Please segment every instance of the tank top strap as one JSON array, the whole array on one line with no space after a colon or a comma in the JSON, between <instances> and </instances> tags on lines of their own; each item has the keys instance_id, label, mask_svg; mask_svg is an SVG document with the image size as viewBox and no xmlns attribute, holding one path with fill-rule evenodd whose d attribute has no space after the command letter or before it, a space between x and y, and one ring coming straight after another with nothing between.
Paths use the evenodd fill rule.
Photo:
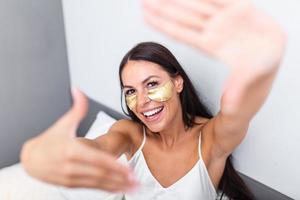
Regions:
<instances>
[{"instance_id":1,"label":"tank top strap","mask_svg":"<svg viewBox=\"0 0 300 200\"><path fill-rule=\"evenodd\" d=\"M141 144L137 151L141 151L143 148L145 144L146 140L146 133L145 126L143 126L143 139Z\"/></svg>"},{"instance_id":2,"label":"tank top strap","mask_svg":"<svg viewBox=\"0 0 300 200\"><path fill-rule=\"evenodd\" d=\"M215 197L210 199L216 199L217 193L217 192L214 186L208 171L207 166L206 166L202 156L201 147L201 140L202 132L202 128L201 128L199 136L198 146L198 150L199 158L202 168L202 172L205 174L202 174L202 178L205 180L206 180L208 188L204 191L209 192L210 196L211 196Z\"/></svg>"},{"instance_id":3,"label":"tank top strap","mask_svg":"<svg viewBox=\"0 0 300 200\"><path fill-rule=\"evenodd\" d=\"M201 128L198 140L198 149L199 159L202 159L201 148L201 138L202 134L202 130Z\"/></svg>"},{"instance_id":4,"label":"tank top strap","mask_svg":"<svg viewBox=\"0 0 300 200\"><path fill-rule=\"evenodd\" d=\"M145 126L143 126L143 139L141 144L137 150L135 154L138 154L143 148L145 144L146 140L146 133Z\"/></svg>"},{"instance_id":5,"label":"tank top strap","mask_svg":"<svg viewBox=\"0 0 300 200\"><path fill-rule=\"evenodd\" d=\"M133 155L130 160L128 160L129 163L134 162L134 161L138 156L139 158L139 156L142 152L142 150L145 144L146 140L146 135L145 128L143 125L143 139L141 144L137 150Z\"/></svg>"}]
</instances>

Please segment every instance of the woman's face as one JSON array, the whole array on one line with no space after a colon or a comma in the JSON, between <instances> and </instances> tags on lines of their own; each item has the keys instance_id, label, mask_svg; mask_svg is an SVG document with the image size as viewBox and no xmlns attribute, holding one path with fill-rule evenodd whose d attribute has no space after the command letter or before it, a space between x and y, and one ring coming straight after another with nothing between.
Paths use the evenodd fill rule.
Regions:
<instances>
[{"instance_id":1,"label":"woman's face","mask_svg":"<svg viewBox=\"0 0 300 200\"><path fill-rule=\"evenodd\" d=\"M181 106L179 97L179 93L183 90L183 81L180 75L174 78L170 77L168 73L159 65L148 61L128 61L123 70L121 76L124 87L123 91L125 98L134 97L134 101L129 107L140 120L153 132L159 132L166 129L177 118L182 116L181 111ZM163 90L159 89L157 94L163 97L161 101L151 97L150 93L156 90L156 88L163 88ZM171 91L167 94L165 91Z\"/></svg>"}]
</instances>

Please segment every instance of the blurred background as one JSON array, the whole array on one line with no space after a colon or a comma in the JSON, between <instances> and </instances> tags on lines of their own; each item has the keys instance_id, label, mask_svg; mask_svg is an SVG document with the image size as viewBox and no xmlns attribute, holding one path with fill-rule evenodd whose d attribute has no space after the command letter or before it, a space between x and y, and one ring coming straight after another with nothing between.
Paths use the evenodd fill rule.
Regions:
<instances>
[{"instance_id":1,"label":"blurred background","mask_svg":"<svg viewBox=\"0 0 300 200\"><path fill-rule=\"evenodd\" d=\"M148 41L158 42L169 48L178 59L194 83L201 97L214 114L219 110L219 103L223 84L228 74L228 68L222 64L189 47L171 40L149 28L143 21L139 0L50 0L0 0L0 169L18 162L19 152L24 141L38 134L49 126L71 106L70 92L70 79L73 86L79 87L90 97L102 104L121 113L120 90L118 76L119 63L126 52L139 42ZM286 53L280 70L271 92L264 106L252 121L248 134L243 142L234 153L234 162L236 167L241 173L278 191L294 199L300 199L300 144L300 103L300 80L299 57L300 31L300 1L295 1L266 0L262 1L254 0L257 6L275 18L285 29L289 37ZM261 188L262 193L268 189L258 184L253 185ZM7 182L6 178L2 183Z\"/></svg>"}]
</instances>

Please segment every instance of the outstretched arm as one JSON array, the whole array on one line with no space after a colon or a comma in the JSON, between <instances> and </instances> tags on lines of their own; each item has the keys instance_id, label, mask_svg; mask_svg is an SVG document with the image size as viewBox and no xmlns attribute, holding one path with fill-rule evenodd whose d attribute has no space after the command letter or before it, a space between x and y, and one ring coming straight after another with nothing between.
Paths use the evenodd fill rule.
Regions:
<instances>
[{"instance_id":1,"label":"outstretched arm","mask_svg":"<svg viewBox=\"0 0 300 200\"><path fill-rule=\"evenodd\" d=\"M73 94L74 103L72 108L49 128L37 137L31 139L24 144L21 154L21 161L26 171L32 176L44 181L55 184L71 187L78 187L95 188L113 192L118 191L125 191L132 188L137 183L133 179L131 170L127 167L117 162L114 155L124 152L127 147L127 142L126 137L116 133L118 125L107 134L105 141L108 142L114 139L114 145L110 144L111 150L108 145L100 144L102 139L90 140L82 138L77 138L75 135L78 125L85 115L87 110L87 101L84 95L77 90Z\"/></svg>"},{"instance_id":2,"label":"outstretched arm","mask_svg":"<svg viewBox=\"0 0 300 200\"><path fill-rule=\"evenodd\" d=\"M208 126L213 133L213 141L214 153L218 156L229 155L245 136L250 121L264 103L271 89L272 84L278 70L282 57L286 40L285 34L279 25L270 17L258 9L247 0L195 0L191 1L181 0L144 0L143 3L145 20L156 29L180 41L190 45L215 58L227 65L230 69L230 74L226 82L222 96L221 103L221 108L218 114L209 122Z\"/></svg>"}]
</instances>

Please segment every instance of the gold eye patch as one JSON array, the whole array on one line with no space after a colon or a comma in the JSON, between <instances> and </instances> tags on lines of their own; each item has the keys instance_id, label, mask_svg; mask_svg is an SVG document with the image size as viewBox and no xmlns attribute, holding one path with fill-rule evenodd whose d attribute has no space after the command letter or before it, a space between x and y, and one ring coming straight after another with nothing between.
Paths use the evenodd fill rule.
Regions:
<instances>
[{"instance_id":1,"label":"gold eye patch","mask_svg":"<svg viewBox=\"0 0 300 200\"><path fill-rule=\"evenodd\" d=\"M151 100L155 101L162 102L169 100L172 97L173 85L172 81L168 81L167 83L160 87L152 89L148 91L148 96Z\"/></svg>"},{"instance_id":2,"label":"gold eye patch","mask_svg":"<svg viewBox=\"0 0 300 200\"><path fill-rule=\"evenodd\" d=\"M173 91L173 84L171 80L170 80L162 86L157 88L151 89L148 92L148 98L154 101L163 102L168 100L172 97ZM131 110L136 106L137 102L137 94L133 94L133 95L126 96L126 101L127 105L130 109Z\"/></svg>"},{"instance_id":3,"label":"gold eye patch","mask_svg":"<svg viewBox=\"0 0 300 200\"><path fill-rule=\"evenodd\" d=\"M126 103L127 105L130 109L131 110L136 106L137 100L137 95L136 94L132 94L134 95L126 96L125 100L126 98Z\"/></svg>"}]
</instances>

